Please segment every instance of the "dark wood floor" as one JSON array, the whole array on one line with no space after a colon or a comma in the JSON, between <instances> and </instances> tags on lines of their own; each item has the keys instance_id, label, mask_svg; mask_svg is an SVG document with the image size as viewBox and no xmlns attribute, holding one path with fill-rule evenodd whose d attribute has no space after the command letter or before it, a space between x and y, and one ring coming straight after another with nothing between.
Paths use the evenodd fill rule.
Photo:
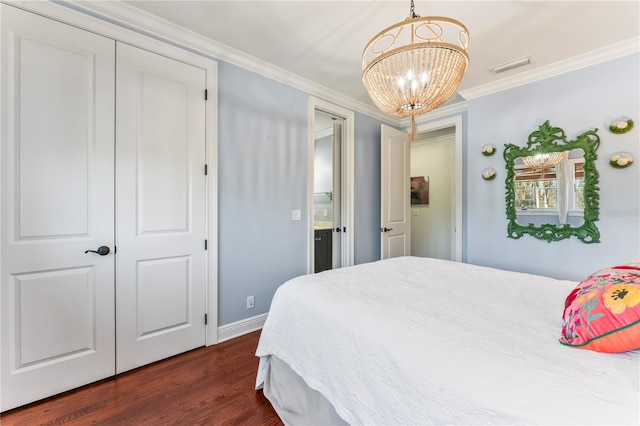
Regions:
<instances>
[{"instance_id":1,"label":"dark wood floor","mask_svg":"<svg viewBox=\"0 0 640 426\"><path fill-rule=\"evenodd\" d=\"M258 331L206 348L202 348L105 380L20 408L0 414L0 425L53 425L68 424L83 425L92 424L117 425L283 425L261 391L254 390L258 361L255 354L260 331Z\"/></svg>"}]
</instances>

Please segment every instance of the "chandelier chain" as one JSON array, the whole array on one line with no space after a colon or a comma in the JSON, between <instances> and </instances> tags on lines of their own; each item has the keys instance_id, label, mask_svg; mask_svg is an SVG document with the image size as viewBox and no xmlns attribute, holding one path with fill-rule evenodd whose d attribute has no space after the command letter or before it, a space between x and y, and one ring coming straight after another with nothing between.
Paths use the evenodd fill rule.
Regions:
<instances>
[{"instance_id":1,"label":"chandelier chain","mask_svg":"<svg viewBox=\"0 0 640 426\"><path fill-rule=\"evenodd\" d=\"M421 16L415 13L415 9L414 0L411 0L410 4L410 8L409 19L419 18Z\"/></svg>"}]
</instances>

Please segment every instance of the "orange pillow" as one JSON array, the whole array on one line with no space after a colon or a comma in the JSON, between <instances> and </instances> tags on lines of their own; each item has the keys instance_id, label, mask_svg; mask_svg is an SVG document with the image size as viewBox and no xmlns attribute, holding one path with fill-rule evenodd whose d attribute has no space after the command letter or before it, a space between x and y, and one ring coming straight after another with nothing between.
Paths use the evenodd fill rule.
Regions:
<instances>
[{"instance_id":1,"label":"orange pillow","mask_svg":"<svg viewBox=\"0 0 640 426\"><path fill-rule=\"evenodd\" d=\"M566 345L601 352L615 353L628 351L640 348L640 263L634 263L610 268L599 271L582 281L566 298L562 321L562 335L559 343Z\"/></svg>"}]
</instances>

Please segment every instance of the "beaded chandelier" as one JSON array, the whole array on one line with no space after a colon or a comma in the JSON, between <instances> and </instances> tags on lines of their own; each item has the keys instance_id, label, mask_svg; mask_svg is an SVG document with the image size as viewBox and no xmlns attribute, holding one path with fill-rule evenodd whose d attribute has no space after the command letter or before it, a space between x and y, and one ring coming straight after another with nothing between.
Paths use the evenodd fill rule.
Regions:
<instances>
[{"instance_id":1,"label":"beaded chandelier","mask_svg":"<svg viewBox=\"0 0 640 426\"><path fill-rule=\"evenodd\" d=\"M526 166L532 169L539 170L543 171L551 168L557 165L567 156L567 151L563 152L558 152L542 153L531 156L523 157L521 159L522 163Z\"/></svg>"},{"instance_id":2,"label":"beaded chandelier","mask_svg":"<svg viewBox=\"0 0 640 426\"><path fill-rule=\"evenodd\" d=\"M362 73L363 83L375 105L384 112L401 117L411 117L412 124L411 141L415 138L416 129L415 116L430 112L448 100L456 91L468 67L469 61L468 51L469 33L465 26L456 20L444 17L421 17L415 13L413 0L411 0L410 12L407 19L383 30L368 43L363 52Z\"/></svg>"}]
</instances>

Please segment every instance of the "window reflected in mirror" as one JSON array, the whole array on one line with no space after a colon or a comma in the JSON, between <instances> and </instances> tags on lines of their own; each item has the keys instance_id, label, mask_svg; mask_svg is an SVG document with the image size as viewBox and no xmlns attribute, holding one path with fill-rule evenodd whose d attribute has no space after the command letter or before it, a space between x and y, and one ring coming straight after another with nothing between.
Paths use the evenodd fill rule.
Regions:
<instances>
[{"instance_id":1,"label":"window reflected in mirror","mask_svg":"<svg viewBox=\"0 0 640 426\"><path fill-rule=\"evenodd\" d=\"M514 166L515 172L514 191L516 212L520 223L569 223L573 225L581 225L584 207L584 153L582 149L575 149L570 152L559 153L558 159L554 160L539 154L534 157L517 157ZM564 214L563 218L558 217L558 221L550 220L549 216L559 216ZM544 219L536 220L535 216L544 216ZM564 179L559 175L566 169ZM563 201L566 208L566 214L562 208ZM528 216L523 221L519 216ZM561 200L564 193L565 201Z\"/></svg>"},{"instance_id":2,"label":"window reflected in mirror","mask_svg":"<svg viewBox=\"0 0 640 426\"><path fill-rule=\"evenodd\" d=\"M522 163L522 158L517 158L515 166L516 209L520 211L537 209L546 210L557 210L557 165L548 169L528 167ZM577 150L580 154L579 158L570 158L575 154L571 153L567 161L570 168L570 181L568 182L571 211L582 211L584 207L584 160L581 150Z\"/></svg>"}]
</instances>

